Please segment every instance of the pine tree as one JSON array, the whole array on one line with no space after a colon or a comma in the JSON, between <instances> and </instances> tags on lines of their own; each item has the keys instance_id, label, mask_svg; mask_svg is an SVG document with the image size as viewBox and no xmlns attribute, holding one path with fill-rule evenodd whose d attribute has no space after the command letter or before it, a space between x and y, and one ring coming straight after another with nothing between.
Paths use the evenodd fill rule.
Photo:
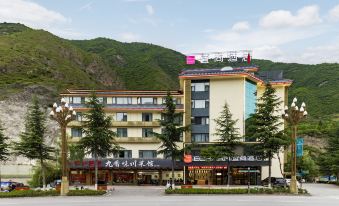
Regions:
<instances>
[{"instance_id":1,"label":"pine tree","mask_svg":"<svg viewBox=\"0 0 339 206\"><path fill-rule=\"evenodd\" d=\"M98 176L98 158L107 157L108 155L116 153L120 148L118 144L115 140L116 133L111 130L110 131L112 119L110 117L106 116L104 110L103 111L104 106L100 102L94 92L86 104L89 109L88 113L85 113L84 116L87 121L85 122L83 130L85 135L80 139L79 143L79 147L84 149L85 153L93 156L95 164L95 184L97 190Z\"/></svg>"},{"instance_id":2,"label":"pine tree","mask_svg":"<svg viewBox=\"0 0 339 206\"><path fill-rule=\"evenodd\" d=\"M159 121L162 128L162 133L153 133L161 142L160 151L159 149L158 153L163 154L167 157L170 157L172 161L171 167L172 171L172 185L174 185L174 172L175 160L183 156L183 150L180 149L177 143L181 141L182 133L187 130L188 126L184 127L179 120L182 118L183 113L176 112L176 105L173 100L173 98L170 94L170 92L168 92L164 102L165 107L162 113L162 119Z\"/></svg>"},{"instance_id":3,"label":"pine tree","mask_svg":"<svg viewBox=\"0 0 339 206\"><path fill-rule=\"evenodd\" d=\"M29 159L36 160L40 162L41 168L43 188L45 188L46 184L46 176L45 171L46 173L45 162L48 160L53 160L52 153L54 152L54 148L49 146L45 143L45 136L46 128L45 126L46 118L44 114L40 109L40 105L37 98L33 96L31 107L30 105L26 115L25 124L25 132L20 133L20 141L15 143L13 147L15 154L23 156Z\"/></svg>"},{"instance_id":4,"label":"pine tree","mask_svg":"<svg viewBox=\"0 0 339 206\"><path fill-rule=\"evenodd\" d=\"M227 103L225 103L222 110L221 114L218 118L214 120L216 124L216 131L214 135L215 135L219 137L218 141L219 141L220 152L221 152L223 157L228 157L228 173L227 184L229 187L230 183L230 159L235 156L234 150L236 146L237 145L238 145L241 137L239 133L239 128L236 128L237 119L236 121L232 119L232 115L230 111Z\"/></svg>"},{"instance_id":5,"label":"pine tree","mask_svg":"<svg viewBox=\"0 0 339 206\"><path fill-rule=\"evenodd\" d=\"M3 130L1 123L0 126L0 183L1 181L1 164L7 161L8 159L8 155L9 157L10 153L8 149L9 148L9 144L7 142L9 138L3 134L3 132L4 128Z\"/></svg>"},{"instance_id":6,"label":"pine tree","mask_svg":"<svg viewBox=\"0 0 339 206\"><path fill-rule=\"evenodd\" d=\"M329 136L328 141L328 145L326 149L325 157L327 160L330 166L329 168L332 173L332 174L336 174L337 178L337 182L339 183L339 128L338 128Z\"/></svg>"},{"instance_id":7,"label":"pine tree","mask_svg":"<svg viewBox=\"0 0 339 206\"><path fill-rule=\"evenodd\" d=\"M283 124L280 118L278 107L281 103L280 99L277 97L275 89L268 83L263 94L259 99L256 105L256 112L251 115L251 125L248 126L248 133L246 134L250 139L254 139L261 144L253 145L254 154L264 159L269 159L269 187L271 187L271 169L272 159L274 155L278 153L281 148L289 143L288 139L282 130L278 127Z\"/></svg>"}]
</instances>

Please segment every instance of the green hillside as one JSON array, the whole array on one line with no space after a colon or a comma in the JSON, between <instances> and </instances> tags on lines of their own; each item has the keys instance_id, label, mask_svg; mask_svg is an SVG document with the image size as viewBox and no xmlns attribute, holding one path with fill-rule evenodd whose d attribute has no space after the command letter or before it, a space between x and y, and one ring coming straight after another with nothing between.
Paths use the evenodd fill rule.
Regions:
<instances>
[{"instance_id":1,"label":"green hillside","mask_svg":"<svg viewBox=\"0 0 339 206\"><path fill-rule=\"evenodd\" d=\"M143 43L124 43L109 39L103 38L97 38L92 40L73 41L71 42L88 52L96 53L101 56L104 61L115 71L120 75L128 89L171 89L178 88L178 80L177 78L178 74L184 66L185 58L181 53L155 45Z\"/></svg>"},{"instance_id":2,"label":"green hillside","mask_svg":"<svg viewBox=\"0 0 339 206\"><path fill-rule=\"evenodd\" d=\"M0 88L2 97L21 91L25 88L31 86L39 86L48 88L55 92L55 94L63 89L68 88L121 88L124 86L115 73L104 63L100 57L94 54L86 52L73 45L69 42L42 30L33 30L19 24L5 24L0 24Z\"/></svg>"},{"instance_id":3,"label":"green hillside","mask_svg":"<svg viewBox=\"0 0 339 206\"><path fill-rule=\"evenodd\" d=\"M155 45L142 43L124 43L104 38L98 38L91 40L83 40L69 41L42 30L34 30L19 24L2 23L0 27L0 90L3 97L22 91L27 86L37 85L50 88L54 95L66 88L94 88L151 89L178 89L177 75L182 69L187 68L184 55L175 51ZM339 110L339 64L328 64L310 65L282 63L276 63L265 60L254 60L253 63L259 66L261 70L283 70L286 78L293 79L294 83L289 92L290 97L296 96L307 103L310 116L314 119L327 117L338 118ZM228 63L197 64L188 68L218 68L228 65Z\"/></svg>"}]
</instances>

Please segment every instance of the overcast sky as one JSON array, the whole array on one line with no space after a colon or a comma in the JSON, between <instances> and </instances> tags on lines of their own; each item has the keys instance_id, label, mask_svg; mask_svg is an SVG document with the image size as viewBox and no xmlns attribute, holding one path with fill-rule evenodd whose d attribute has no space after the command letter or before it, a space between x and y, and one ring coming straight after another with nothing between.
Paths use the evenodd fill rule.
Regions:
<instances>
[{"instance_id":1,"label":"overcast sky","mask_svg":"<svg viewBox=\"0 0 339 206\"><path fill-rule=\"evenodd\" d=\"M253 58L269 59L275 61L305 63L312 64L326 62L339 62L339 1L331 0L286 0L282 1L262 0L166 0L50 0L0 0L0 22L19 22L37 29L44 29L64 38L71 39L89 39L99 37L106 37L125 42L131 42L136 41L156 44L188 54L196 52L217 52L244 49L253 50Z\"/></svg>"}]
</instances>

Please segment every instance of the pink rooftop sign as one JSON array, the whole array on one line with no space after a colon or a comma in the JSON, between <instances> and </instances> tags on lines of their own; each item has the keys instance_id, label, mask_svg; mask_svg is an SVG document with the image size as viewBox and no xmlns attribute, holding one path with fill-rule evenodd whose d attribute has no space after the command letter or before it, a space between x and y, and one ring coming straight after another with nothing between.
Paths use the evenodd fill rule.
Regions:
<instances>
[{"instance_id":1,"label":"pink rooftop sign","mask_svg":"<svg viewBox=\"0 0 339 206\"><path fill-rule=\"evenodd\" d=\"M186 64L190 65L195 64L195 56L186 56Z\"/></svg>"}]
</instances>

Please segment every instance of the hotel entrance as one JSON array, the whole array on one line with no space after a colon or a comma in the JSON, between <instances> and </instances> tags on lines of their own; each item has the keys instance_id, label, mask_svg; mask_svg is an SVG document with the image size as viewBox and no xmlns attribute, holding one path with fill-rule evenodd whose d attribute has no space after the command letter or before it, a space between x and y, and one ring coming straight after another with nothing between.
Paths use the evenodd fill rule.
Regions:
<instances>
[{"instance_id":1,"label":"hotel entrance","mask_svg":"<svg viewBox=\"0 0 339 206\"><path fill-rule=\"evenodd\" d=\"M234 185L247 185L249 181L250 183L250 185L259 185L261 182L261 167L257 167L232 167L231 170L231 184Z\"/></svg>"},{"instance_id":2,"label":"hotel entrance","mask_svg":"<svg viewBox=\"0 0 339 206\"><path fill-rule=\"evenodd\" d=\"M191 184L204 185L223 185L227 183L227 167L225 166L189 166L188 169L188 179Z\"/></svg>"}]
</instances>

